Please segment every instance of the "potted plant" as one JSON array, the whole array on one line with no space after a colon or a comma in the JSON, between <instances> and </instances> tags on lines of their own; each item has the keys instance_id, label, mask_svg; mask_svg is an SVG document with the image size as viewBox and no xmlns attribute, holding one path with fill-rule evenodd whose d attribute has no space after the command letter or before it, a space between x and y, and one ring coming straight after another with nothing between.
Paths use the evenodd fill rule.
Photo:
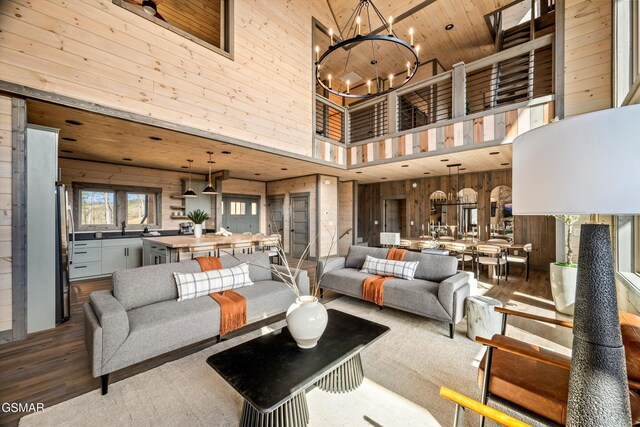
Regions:
<instances>
[{"instance_id":1,"label":"potted plant","mask_svg":"<svg viewBox=\"0 0 640 427\"><path fill-rule=\"evenodd\" d=\"M188 219L194 223L194 234L196 238L200 238L202 235L202 230L203 226L202 225L205 221L210 219L210 215L206 212L200 209L195 209L197 210L192 211L187 214Z\"/></svg>"},{"instance_id":2,"label":"potted plant","mask_svg":"<svg viewBox=\"0 0 640 427\"><path fill-rule=\"evenodd\" d=\"M551 288L555 307L557 311L566 314L573 315L575 299L575 294L577 278L577 264L573 263L573 252L571 244L571 239L574 225L580 219L580 215L554 215L555 218L565 224L566 238L566 255L565 262L556 262L550 264L550 276Z\"/></svg>"}]
</instances>

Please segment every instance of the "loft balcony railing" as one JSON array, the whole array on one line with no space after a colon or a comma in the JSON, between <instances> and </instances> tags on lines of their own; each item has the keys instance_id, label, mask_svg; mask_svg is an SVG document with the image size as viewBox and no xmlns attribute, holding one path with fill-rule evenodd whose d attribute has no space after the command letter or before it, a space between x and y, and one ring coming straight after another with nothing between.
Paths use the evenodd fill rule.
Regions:
<instances>
[{"instance_id":1,"label":"loft balcony railing","mask_svg":"<svg viewBox=\"0 0 640 427\"><path fill-rule=\"evenodd\" d=\"M534 99L547 97L554 94L553 34L549 34L504 50L468 64L461 63L454 65L453 69L390 93L344 108L316 93L316 136L323 141L345 146L362 144L389 136L395 136L445 123L467 120L469 116L478 117L530 103Z\"/></svg>"}]
</instances>

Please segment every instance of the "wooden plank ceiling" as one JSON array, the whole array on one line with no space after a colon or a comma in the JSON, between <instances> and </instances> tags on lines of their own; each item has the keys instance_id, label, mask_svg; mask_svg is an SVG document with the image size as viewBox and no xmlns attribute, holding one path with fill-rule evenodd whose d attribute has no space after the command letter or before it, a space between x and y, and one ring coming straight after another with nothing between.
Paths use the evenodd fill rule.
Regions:
<instances>
[{"instance_id":1,"label":"wooden plank ceiling","mask_svg":"<svg viewBox=\"0 0 640 427\"><path fill-rule=\"evenodd\" d=\"M155 0L157 7L157 11L164 19L168 23L216 47L221 47L221 0ZM135 0L124 0L141 8L141 1Z\"/></svg>"},{"instance_id":2,"label":"wooden plank ceiling","mask_svg":"<svg viewBox=\"0 0 640 427\"><path fill-rule=\"evenodd\" d=\"M61 158L75 159L168 170L183 171L187 164L187 159L193 159L193 172L206 174L208 170L206 151L213 151L214 171L228 169L231 177L261 181L270 181L318 173L338 176L342 180L356 180L365 183L424 177L448 174L447 164L462 163L461 173L511 168L511 144L424 158L347 170L240 146L99 114L35 100L28 100L28 117L29 123L60 129L59 154ZM73 120L83 123L79 125L69 124L65 120Z\"/></svg>"},{"instance_id":3,"label":"wooden plank ceiling","mask_svg":"<svg viewBox=\"0 0 640 427\"><path fill-rule=\"evenodd\" d=\"M374 2L384 17L394 16L394 30L397 36L409 41L409 28L414 27L414 44L421 45L420 56L421 62L436 58L448 70L457 62L463 61L467 63L494 53L494 44L489 30L484 19L485 15L513 1L513 0L379 0ZM359 0L326 0L337 21L332 24L335 33L339 28L343 28L357 5ZM364 57L362 64L356 70L360 69L366 80L366 63L369 59ZM328 38L319 38L320 48L326 48ZM398 64L398 74L407 68L405 62ZM372 17L372 27L379 26L379 20ZM398 22L399 17L410 11L414 12ZM450 23L454 25L453 29L446 31L445 26ZM363 23L362 32L368 32L368 27ZM385 51L380 51L377 56L385 56ZM393 45L387 49L396 49Z\"/></svg>"}]
</instances>

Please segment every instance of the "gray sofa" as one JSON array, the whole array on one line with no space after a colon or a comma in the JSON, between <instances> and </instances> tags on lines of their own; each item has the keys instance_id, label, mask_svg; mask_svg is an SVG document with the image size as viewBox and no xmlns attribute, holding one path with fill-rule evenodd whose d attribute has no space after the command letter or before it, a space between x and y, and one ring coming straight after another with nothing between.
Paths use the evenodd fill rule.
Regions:
<instances>
[{"instance_id":1,"label":"gray sofa","mask_svg":"<svg viewBox=\"0 0 640 427\"><path fill-rule=\"evenodd\" d=\"M156 265L115 272L112 277L113 291L93 292L84 307L85 325L85 342L90 356L93 376L102 378L102 393L108 393L109 373L182 347L219 336L220 311L218 303L208 296L177 302L178 295L173 273L200 272L198 261L185 262ZM249 265L249 273L254 285L237 289L247 300L247 322L251 323L284 313L295 300L295 293L269 270L269 256L265 253L220 257L223 267L228 268L246 261ZM309 279L306 271L299 271L298 284L303 294L309 294Z\"/></svg>"},{"instance_id":2,"label":"gray sofa","mask_svg":"<svg viewBox=\"0 0 640 427\"><path fill-rule=\"evenodd\" d=\"M390 307L450 323L449 336L454 337L455 325L464 317L464 302L472 287L476 287L473 273L457 271L458 261L455 257L414 252L407 252L404 261L419 261L413 281L394 278L387 281L384 286L384 306ZM369 274L359 272L367 255L377 258L386 258L389 249L359 246L351 246L346 257L335 258L319 262L319 272L321 292L326 289L353 297L362 299L362 283Z\"/></svg>"}]
</instances>

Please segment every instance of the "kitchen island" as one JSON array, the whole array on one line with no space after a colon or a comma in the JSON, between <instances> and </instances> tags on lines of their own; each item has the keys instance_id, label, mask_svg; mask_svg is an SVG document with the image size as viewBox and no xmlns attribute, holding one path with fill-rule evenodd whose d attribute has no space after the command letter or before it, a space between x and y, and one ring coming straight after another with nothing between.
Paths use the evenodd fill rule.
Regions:
<instances>
[{"instance_id":1,"label":"kitchen island","mask_svg":"<svg viewBox=\"0 0 640 427\"><path fill-rule=\"evenodd\" d=\"M229 236L205 235L199 238L190 235L147 237L143 238L143 265L150 265L175 262L178 262L200 256L216 255L219 249L228 249L231 251L234 246L253 247L265 241L271 242L275 241L273 237L262 235L252 235L238 234Z\"/></svg>"}]
</instances>

